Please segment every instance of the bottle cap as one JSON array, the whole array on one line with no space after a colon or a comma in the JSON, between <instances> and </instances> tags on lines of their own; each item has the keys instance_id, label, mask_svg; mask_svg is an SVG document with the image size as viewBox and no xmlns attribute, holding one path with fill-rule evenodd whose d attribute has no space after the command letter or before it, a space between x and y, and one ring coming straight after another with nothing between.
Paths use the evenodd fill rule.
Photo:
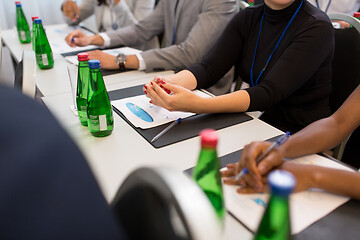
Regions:
<instances>
[{"instance_id":1,"label":"bottle cap","mask_svg":"<svg viewBox=\"0 0 360 240\"><path fill-rule=\"evenodd\" d=\"M359 18L360 16L360 12L354 12L353 16L356 18Z\"/></svg>"},{"instance_id":2,"label":"bottle cap","mask_svg":"<svg viewBox=\"0 0 360 240\"><path fill-rule=\"evenodd\" d=\"M40 18L37 16L33 16L32 19L33 22L34 20Z\"/></svg>"},{"instance_id":3,"label":"bottle cap","mask_svg":"<svg viewBox=\"0 0 360 240\"><path fill-rule=\"evenodd\" d=\"M296 184L296 180L294 176L290 172L282 170L275 170L270 173L268 179L272 194L276 195L280 195L286 197L291 193L294 188Z\"/></svg>"},{"instance_id":4,"label":"bottle cap","mask_svg":"<svg viewBox=\"0 0 360 240\"><path fill-rule=\"evenodd\" d=\"M89 56L88 53L84 52L85 53L80 53L77 55L78 61L88 61L89 60Z\"/></svg>"},{"instance_id":5,"label":"bottle cap","mask_svg":"<svg viewBox=\"0 0 360 240\"><path fill-rule=\"evenodd\" d=\"M89 68L92 69L99 69L100 67L100 61L98 60L89 60Z\"/></svg>"},{"instance_id":6,"label":"bottle cap","mask_svg":"<svg viewBox=\"0 0 360 240\"><path fill-rule=\"evenodd\" d=\"M201 139L201 146L204 147L209 147L216 148L218 140L218 136L215 130L213 129L204 129L206 130L202 130L199 135L200 135Z\"/></svg>"},{"instance_id":7,"label":"bottle cap","mask_svg":"<svg viewBox=\"0 0 360 240\"><path fill-rule=\"evenodd\" d=\"M16 7L21 7L21 3L19 2L17 3L16 1Z\"/></svg>"},{"instance_id":8,"label":"bottle cap","mask_svg":"<svg viewBox=\"0 0 360 240\"><path fill-rule=\"evenodd\" d=\"M42 20L39 18L35 19L34 20L34 24L42 24Z\"/></svg>"},{"instance_id":9,"label":"bottle cap","mask_svg":"<svg viewBox=\"0 0 360 240\"><path fill-rule=\"evenodd\" d=\"M21 2L19 1L15 1L15 4L21 4Z\"/></svg>"}]
</instances>

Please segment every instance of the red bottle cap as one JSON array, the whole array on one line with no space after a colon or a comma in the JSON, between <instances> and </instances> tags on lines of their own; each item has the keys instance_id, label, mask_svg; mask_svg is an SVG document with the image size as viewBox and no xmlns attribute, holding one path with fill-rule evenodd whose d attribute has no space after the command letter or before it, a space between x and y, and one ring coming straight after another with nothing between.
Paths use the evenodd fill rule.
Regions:
<instances>
[{"instance_id":1,"label":"red bottle cap","mask_svg":"<svg viewBox=\"0 0 360 240\"><path fill-rule=\"evenodd\" d=\"M202 130L199 135L200 135L201 139L201 146L204 147L209 147L216 148L218 140L218 136L215 130L213 129L204 129L206 130Z\"/></svg>"},{"instance_id":2,"label":"red bottle cap","mask_svg":"<svg viewBox=\"0 0 360 240\"><path fill-rule=\"evenodd\" d=\"M354 12L353 16L356 18L359 18L360 16L360 12Z\"/></svg>"},{"instance_id":3,"label":"red bottle cap","mask_svg":"<svg viewBox=\"0 0 360 240\"><path fill-rule=\"evenodd\" d=\"M21 2L20 1L16 1L15 4L20 4Z\"/></svg>"},{"instance_id":4,"label":"red bottle cap","mask_svg":"<svg viewBox=\"0 0 360 240\"><path fill-rule=\"evenodd\" d=\"M248 0L248 2L253 3L254 3L254 0Z\"/></svg>"},{"instance_id":5,"label":"red bottle cap","mask_svg":"<svg viewBox=\"0 0 360 240\"><path fill-rule=\"evenodd\" d=\"M80 53L77 55L78 59L78 61L88 61L89 60L89 56L88 53L84 52L85 53Z\"/></svg>"},{"instance_id":6,"label":"red bottle cap","mask_svg":"<svg viewBox=\"0 0 360 240\"><path fill-rule=\"evenodd\" d=\"M33 22L34 20L40 18L37 16L33 16L32 19Z\"/></svg>"}]
</instances>

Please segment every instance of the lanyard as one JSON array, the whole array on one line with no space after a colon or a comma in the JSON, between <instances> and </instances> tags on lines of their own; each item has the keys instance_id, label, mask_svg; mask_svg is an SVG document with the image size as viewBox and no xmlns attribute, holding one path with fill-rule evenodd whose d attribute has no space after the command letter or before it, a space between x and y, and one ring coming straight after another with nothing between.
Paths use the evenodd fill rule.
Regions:
<instances>
[{"instance_id":1,"label":"lanyard","mask_svg":"<svg viewBox=\"0 0 360 240\"><path fill-rule=\"evenodd\" d=\"M326 14L328 10L331 3L331 0L329 0L328 4L325 11L324 11ZM320 9L320 6L318 0L314 0L316 1L317 8Z\"/></svg>"},{"instance_id":2,"label":"lanyard","mask_svg":"<svg viewBox=\"0 0 360 240\"><path fill-rule=\"evenodd\" d=\"M174 45L176 38L176 12L179 1L180 0L176 0L176 2L174 14L174 19L173 32L172 45Z\"/></svg>"},{"instance_id":3,"label":"lanyard","mask_svg":"<svg viewBox=\"0 0 360 240\"><path fill-rule=\"evenodd\" d=\"M259 80L263 73L266 69L274 53L277 49L283 38L288 28L293 21L295 17L299 11L303 3L303 0L300 5L295 12L287 25L283 31L279 39L276 44L274 49L270 55L264 67L261 71L254 85L253 76L253 72L254 64L256 56L258 45L261 33L262 26L265 13L263 13L261 21L258 35L256 44L250 72L251 86L255 86L257 85Z\"/></svg>"},{"instance_id":4,"label":"lanyard","mask_svg":"<svg viewBox=\"0 0 360 240\"><path fill-rule=\"evenodd\" d=\"M115 5L113 1L114 0L110 0L109 3L110 16L111 20L111 26L113 30L115 30L119 27L118 26L116 22L116 18L115 21L114 20L113 13L114 15L113 10L112 8L116 6Z\"/></svg>"}]
</instances>

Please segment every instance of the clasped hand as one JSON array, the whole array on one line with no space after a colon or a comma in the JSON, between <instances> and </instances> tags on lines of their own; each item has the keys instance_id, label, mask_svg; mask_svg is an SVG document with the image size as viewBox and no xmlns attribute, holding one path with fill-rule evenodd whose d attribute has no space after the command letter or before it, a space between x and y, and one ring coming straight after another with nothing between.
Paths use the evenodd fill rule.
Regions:
<instances>
[{"instance_id":1,"label":"clasped hand","mask_svg":"<svg viewBox=\"0 0 360 240\"><path fill-rule=\"evenodd\" d=\"M185 88L171 83L164 78L159 76L158 76L151 82L146 84L143 88L143 90L147 97L150 98L150 103L164 108L170 111L174 111L195 112L193 104L202 98L189 90Z\"/></svg>"}]
</instances>

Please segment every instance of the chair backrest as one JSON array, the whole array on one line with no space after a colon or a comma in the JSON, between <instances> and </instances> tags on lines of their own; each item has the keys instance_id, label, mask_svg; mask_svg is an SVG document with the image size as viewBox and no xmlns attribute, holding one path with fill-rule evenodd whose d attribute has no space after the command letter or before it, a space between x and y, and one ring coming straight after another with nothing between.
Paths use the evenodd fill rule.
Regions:
<instances>
[{"instance_id":1,"label":"chair backrest","mask_svg":"<svg viewBox=\"0 0 360 240\"><path fill-rule=\"evenodd\" d=\"M111 205L119 222L130 239L155 239L159 240L180 239L221 239L221 225L211 204L202 190L187 176L180 172L165 168L140 168L131 173L125 180L119 189Z\"/></svg>"},{"instance_id":2,"label":"chair backrest","mask_svg":"<svg viewBox=\"0 0 360 240\"><path fill-rule=\"evenodd\" d=\"M1 81L2 71L2 45L1 30L1 23L0 26L0 79Z\"/></svg>"},{"instance_id":3,"label":"chair backrest","mask_svg":"<svg viewBox=\"0 0 360 240\"><path fill-rule=\"evenodd\" d=\"M329 13L329 18L333 21L344 21L350 23L353 27L344 29L335 29L335 51L332 66L332 83L333 91L330 97L330 106L333 113L338 109L351 93L360 83L360 20L346 14L338 13Z\"/></svg>"}]
</instances>

